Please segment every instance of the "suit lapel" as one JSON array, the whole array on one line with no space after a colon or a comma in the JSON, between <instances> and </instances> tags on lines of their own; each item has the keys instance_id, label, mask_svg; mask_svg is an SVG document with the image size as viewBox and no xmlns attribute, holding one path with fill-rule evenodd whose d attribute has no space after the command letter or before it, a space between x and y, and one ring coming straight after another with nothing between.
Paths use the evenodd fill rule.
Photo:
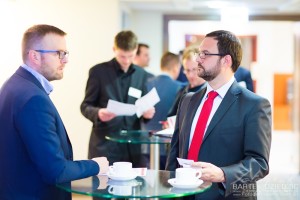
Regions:
<instances>
[{"instance_id":1,"label":"suit lapel","mask_svg":"<svg viewBox=\"0 0 300 200\"><path fill-rule=\"evenodd\" d=\"M185 158L187 157L189 146L189 142L191 129L194 117L203 97L204 97L206 90L206 88L194 94L192 97L188 107L186 113L181 113L185 115L182 121L181 135L182 134L184 134L182 138L185 139L184 144L184 151L183 153Z\"/></svg>"},{"instance_id":2,"label":"suit lapel","mask_svg":"<svg viewBox=\"0 0 300 200\"><path fill-rule=\"evenodd\" d=\"M241 92L239 88L237 86L237 82L234 82L230 88L229 89L217 110L214 115L208 127L207 128L203 141L204 142L211 133L214 128L220 121L224 116L233 104L238 98L238 94Z\"/></svg>"}]
</instances>

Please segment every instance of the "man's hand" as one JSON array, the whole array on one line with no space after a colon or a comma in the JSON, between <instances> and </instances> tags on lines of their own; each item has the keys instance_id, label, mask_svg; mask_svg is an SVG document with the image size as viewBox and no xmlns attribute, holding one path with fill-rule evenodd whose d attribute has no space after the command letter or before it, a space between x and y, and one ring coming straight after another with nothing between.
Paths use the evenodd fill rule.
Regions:
<instances>
[{"instance_id":1,"label":"man's hand","mask_svg":"<svg viewBox=\"0 0 300 200\"><path fill-rule=\"evenodd\" d=\"M150 119L153 118L153 117L155 113L155 108L153 107L143 113L143 117L146 119Z\"/></svg>"},{"instance_id":2,"label":"man's hand","mask_svg":"<svg viewBox=\"0 0 300 200\"><path fill-rule=\"evenodd\" d=\"M220 168L210 163L204 162L193 162L191 166L195 168L201 168L202 174L201 179L205 181L214 182L225 182L225 178L224 173Z\"/></svg>"},{"instance_id":3,"label":"man's hand","mask_svg":"<svg viewBox=\"0 0 300 200\"><path fill-rule=\"evenodd\" d=\"M97 165L98 163L100 169L98 175L101 174L107 173L107 172L109 168L109 163L106 157L98 157L91 159L96 162L97 162Z\"/></svg>"},{"instance_id":4,"label":"man's hand","mask_svg":"<svg viewBox=\"0 0 300 200\"><path fill-rule=\"evenodd\" d=\"M111 120L117 116L115 114L110 112L105 108L101 108L100 110L99 108L98 115L99 119L104 122L110 121Z\"/></svg>"}]
</instances>

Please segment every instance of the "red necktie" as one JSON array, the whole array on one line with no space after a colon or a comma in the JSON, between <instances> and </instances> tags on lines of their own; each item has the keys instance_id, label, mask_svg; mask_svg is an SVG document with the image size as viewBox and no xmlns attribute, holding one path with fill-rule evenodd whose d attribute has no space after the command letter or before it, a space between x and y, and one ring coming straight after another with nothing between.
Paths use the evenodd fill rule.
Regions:
<instances>
[{"instance_id":1,"label":"red necktie","mask_svg":"<svg viewBox=\"0 0 300 200\"><path fill-rule=\"evenodd\" d=\"M188 159L195 160L193 161L198 161L198 156L201 146L205 130L208 119L212 108L214 99L218 96L218 93L214 91L212 91L208 93L208 97L206 101L204 103L197 122L195 130L190 147L188 153Z\"/></svg>"}]
</instances>

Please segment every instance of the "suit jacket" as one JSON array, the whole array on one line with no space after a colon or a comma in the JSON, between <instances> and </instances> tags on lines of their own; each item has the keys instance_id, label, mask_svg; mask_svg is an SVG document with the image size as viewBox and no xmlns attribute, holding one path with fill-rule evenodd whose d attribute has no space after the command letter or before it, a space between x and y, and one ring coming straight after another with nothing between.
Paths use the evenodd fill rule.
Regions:
<instances>
[{"instance_id":1,"label":"suit jacket","mask_svg":"<svg viewBox=\"0 0 300 200\"><path fill-rule=\"evenodd\" d=\"M120 75L120 66L116 60L117 59L111 59L113 60L96 65L90 69L88 81L87 81L85 97L81 105L81 111L83 115L93 123L92 131L89 144L89 158L97 156L106 156L111 163L122 160L133 162L133 166L144 165L142 160L141 149L140 145L132 144L128 145L123 143L118 143L106 140L105 137L107 134L117 132L123 130L137 130L141 129L141 118L137 118L137 115L129 116L118 116L107 122L100 121L98 114L99 108L106 108L109 99L115 100L123 103L134 104L137 99L138 98L128 95L124 97L124 92L127 94L127 91L122 91L122 77L124 74ZM132 64L128 72L130 77L131 77L129 86L139 90L142 92L142 96L147 93L146 86L147 74L145 70L137 66Z\"/></svg>"},{"instance_id":2,"label":"suit jacket","mask_svg":"<svg viewBox=\"0 0 300 200\"><path fill-rule=\"evenodd\" d=\"M199 155L198 160L211 163L221 168L225 175L226 183L214 183L211 189L204 193L196 196L196 198L207 199L242 199L248 194L250 195L244 199L256 199L256 181L267 175L269 171L269 167L268 163L271 143L271 108L269 102L265 99L251 92L234 82L226 94L210 123L205 134ZM203 89L192 96L186 110L179 109L177 115L177 119L182 115L182 122L176 121L176 126L171 145L171 151L169 155L166 168L169 170L175 170L178 166L176 157L187 158L189 143L191 125L197 109L207 89Z\"/></svg>"},{"instance_id":3,"label":"suit jacket","mask_svg":"<svg viewBox=\"0 0 300 200\"><path fill-rule=\"evenodd\" d=\"M72 148L66 131L62 121L54 105L38 80L29 72L21 66L4 85L0 91L0 158L1 162L0 167L0 200L10 200L15 199L30 200L37 199L42 200L51 199L71 199L71 194L63 191L55 186L55 184L69 182L73 180L95 175L100 171L97 163L93 161L73 161Z\"/></svg>"},{"instance_id":4,"label":"suit jacket","mask_svg":"<svg viewBox=\"0 0 300 200\"><path fill-rule=\"evenodd\" d=\"M166 121L168 112L172 105L175 99L177 92L181 89L183 85L178 81L173 80L172 78L167 75L159 75L159 76L149 79L147 83L147 87L148 91L155 87L160 98L160 102L159 102L155 105L155 109L156 111L154 117L148 121L145 125L146 130L162 130L162 125L158 122L161 121Z\"/></svg>"}]
</instances>

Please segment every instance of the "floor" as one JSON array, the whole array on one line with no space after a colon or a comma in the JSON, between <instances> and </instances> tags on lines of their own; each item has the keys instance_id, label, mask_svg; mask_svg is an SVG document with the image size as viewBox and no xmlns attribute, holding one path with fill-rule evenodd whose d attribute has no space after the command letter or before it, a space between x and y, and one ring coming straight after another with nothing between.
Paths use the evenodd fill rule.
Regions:
<instances>
[{"instance_id":1,"label":"floor","mask_svg":"<svg viewBox=\"0 0 300 200\"><path fill-rule=\"evenodd\" d=\"M300 140L298 135L294 133L281 131L277 131L273 133L272 144L270 158L270 172L268 176L258 182L257 190L258 192L258 200L300 200L300 186L299 163L299 144ZM90 200L93 198L87 196L79 195L73 195L73 200Z\"/></svg>"}]
</instances>

